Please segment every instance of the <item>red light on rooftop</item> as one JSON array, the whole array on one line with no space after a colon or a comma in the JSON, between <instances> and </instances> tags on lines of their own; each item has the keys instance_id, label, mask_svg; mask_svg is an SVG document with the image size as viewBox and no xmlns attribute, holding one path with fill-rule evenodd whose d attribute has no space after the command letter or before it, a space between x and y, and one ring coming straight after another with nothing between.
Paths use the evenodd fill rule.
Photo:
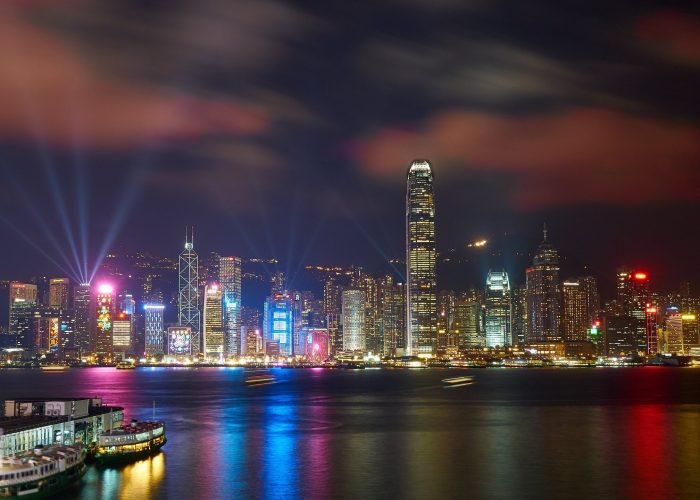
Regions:
<instances>
[{"instance_id":1,"label":"red light on rooftop","mask_svg":"<svg viewBox=\"0 0 700 500\"><path fill-rule=\"evenodd\" d=\"M637 280L646 280L647 278L647 274L642 272L638 272L634 274L634 278Z\"/></svg>"}]
</instances>

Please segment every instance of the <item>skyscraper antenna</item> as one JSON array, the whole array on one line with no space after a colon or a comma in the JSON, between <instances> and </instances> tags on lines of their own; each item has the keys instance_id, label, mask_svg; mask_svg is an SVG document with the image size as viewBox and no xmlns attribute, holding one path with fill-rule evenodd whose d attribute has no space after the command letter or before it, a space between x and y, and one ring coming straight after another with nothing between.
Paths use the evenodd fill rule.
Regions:
<instances>
[{"instance_id":1,"label":"skyscraper antenna","mask_svg":"<svg viewBox=\"0 0 700 500\"><path fill-rule=\"evenodd\" d=\"M546 221L543 225L543 232L544 240L546 243L547 239L547 230Z\"/></svg>"}]
</instances>

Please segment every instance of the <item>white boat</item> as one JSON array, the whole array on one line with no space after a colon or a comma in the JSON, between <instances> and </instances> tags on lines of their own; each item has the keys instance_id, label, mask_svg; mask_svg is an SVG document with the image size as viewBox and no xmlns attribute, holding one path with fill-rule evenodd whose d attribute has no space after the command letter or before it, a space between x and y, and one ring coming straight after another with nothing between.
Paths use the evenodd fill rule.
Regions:
<instances>
[{"instance_id":1,"label":"white boat","mask_svg":"<svg viewBox=\"0 0 700 500\"><path fill-rule=\"evenodd\" d=\"M86 455L84 448L80 446L56 446L46 448L39 446L32 451L20 454L1 457L0 462L0 498L20 498L25 499L50 497L80 480L86 471L85 459Z\"/></svg>"}]
</instances>

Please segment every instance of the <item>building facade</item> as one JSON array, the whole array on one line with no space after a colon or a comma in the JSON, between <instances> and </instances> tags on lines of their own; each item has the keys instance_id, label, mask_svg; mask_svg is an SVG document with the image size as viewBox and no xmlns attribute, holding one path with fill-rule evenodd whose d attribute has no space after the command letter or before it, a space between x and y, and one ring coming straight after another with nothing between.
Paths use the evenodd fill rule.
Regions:
<instances>
[{"instance_id":1,"label":"building facade","mask_svg":"<svg viewBox=\"0 0 700 500\"><path fill-rule=\"evenodd\" d=\"M407 355L435 355L437 348L437 313L435 211L432 168L426 160L415 160L409 168L407 177L406 220L406 267L407 285L406 314L407 340L406 351Z\"/></svg>"},{"instance_id":2,"label":"building facade","mask_svg":"<svg viewBox=\"0 0 700 500\"><path fill-rule=\"evenodd\" d=\"M164 312L165 306L161 304L145 304L144 307L145 350L145 357L164 355Z\"/></svg>"},{"instance_id":3,"label":"building facade","mask_svg":"<svg viewBox=\"0 0 700 500\"><path fill-rule=\"evenodd\" d=\"M562 342L562 329L561 325L562 317L562 301L559 277L559 254L547 239L547 232L545 228L543 241L539 247L533 261L533 266L526 271L526 288L527 316L528 322L526 343L537 342Z\"/></svg>"},{"instance_id":4,"label":"building facade","mask_svg":"<svg viewBox=\"0 0 700 500\"><path fill-rule=\"evenodd\" d=\"M365 337L365 298L364 291L353 289L343 291L342 296L342 316L343 338L343 351L348 352L366 352Z\"/></svg>"},{"instance_id":5,"label":"building facade","mask_svg":"<svg viewBox=\"0 0 700 500\"><path fill-rule=\"evenodd\" d=\"M486 298L485 321L486 346L490 348L508 346L512 345L511 326L511 299L510 286L508 275L505 271L489 271L486 282Z\"/></svg>"},{"instance_id":6,"label":"building facade","mask_svg":"<svg viewBox=\"0 0 700 500\"><path fill-rule=\"evenodd\" d=\"M204 305L203 352L204 358L223 361L225 354L225 337L223 321L222 290L218 284L211 284L206 287L204 298Z\"/></svg>"},{"instance_id":7,"label":"building facade","mask_svg":"<svg viewBox=\"0 0 700 500\"><path fill-rule=\"evenodd\" d=\"M228 356L236 356L242 354L242 348L240 335L241 323L241 305L242 297L241 292L242 266L240 257L229 256L219 258L219 282L222 293L223 319L225 338L225 351Z\"/></svg>"}]
</instances>

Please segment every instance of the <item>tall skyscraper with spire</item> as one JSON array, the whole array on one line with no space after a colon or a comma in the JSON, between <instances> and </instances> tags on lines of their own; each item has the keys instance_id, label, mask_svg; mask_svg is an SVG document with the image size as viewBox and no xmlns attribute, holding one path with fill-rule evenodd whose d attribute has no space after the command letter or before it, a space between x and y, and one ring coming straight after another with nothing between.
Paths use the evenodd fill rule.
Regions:
<instances>
[{"instance_id":1,"label":"tall skyscraper with spire","mask_svg":"<svg viewBox=\"0 0 700 500\"><path fill-rule=\"evenodd\" d=\"M559 278L559 256L557 251L547 239L546 224L543 229L543 240L538 249L533 261L533 266L526 271L526 297L528 327L526 333L526 342L558 342L562 340L562 295Z\"/></svg>"},{"instance_id":2,"label":"tall skyscraper with spire","mask_svg":"<svg viewBox=\"0 0 700 500\"><path fill-rule=\"evenodd\" d=\"M191 355L198 355L201 348L201 334L200 336L201 318L199 304L199 295L198 291L199 275L198 271L199 263L197 254L194 250L193 241L193 227L189 231L186 228L185 248L179 257L179 292L178 297L179 325L182 327L191 327Z\"/></svg>"},{"instance_id":3,"label":"tall skyscraper with spire","mask_svg":"<svg viewBox=\"0 0 700 500\"><path fill-rule=\"evenodd\" d=\"M406 276L407 280L406 321L407 334L406 355L435 355L437 346L437 311L436 278L435 212L432 168L427 160L414 160L408 171L407 178L406 221Z\"/></svg>"}]
</instances>

